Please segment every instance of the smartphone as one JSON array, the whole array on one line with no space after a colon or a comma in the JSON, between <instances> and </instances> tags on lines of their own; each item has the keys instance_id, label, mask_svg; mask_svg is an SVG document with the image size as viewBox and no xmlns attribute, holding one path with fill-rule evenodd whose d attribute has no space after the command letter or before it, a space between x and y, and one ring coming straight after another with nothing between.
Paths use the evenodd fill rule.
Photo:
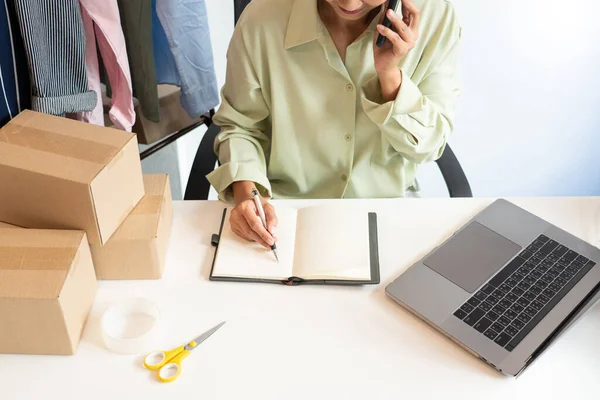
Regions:
<instances>
[{"instance_id":1,"label":"smartphone","mask_svg":"<svg viewBox=\"0 0 600 400\"><path fill-rule=\"evenodd\" d=\"M402 12L401 9L402 5L401 0L389 0L385 12L385 16L382 25L388 28L391 28L392 24L387 16L387 12L390 8L400 16ZM380 33L375 44L379 47L382 47L385 43L386 37L381 34Z\"/></svg>"}]
</instances>

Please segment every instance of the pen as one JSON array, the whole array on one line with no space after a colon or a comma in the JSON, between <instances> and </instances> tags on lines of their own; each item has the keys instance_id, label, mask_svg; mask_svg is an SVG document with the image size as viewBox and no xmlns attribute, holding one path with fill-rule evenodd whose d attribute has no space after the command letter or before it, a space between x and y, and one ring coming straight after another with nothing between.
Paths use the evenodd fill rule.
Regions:
<instances>
[{"instance_id":1,"label":"pen","mask_svg":"<svg viewBox=\"0 0 600 400\"><path fill-rule=\"evenodd\" d=\"M256 207L258 210L260 218L265 229L268 231L267 225L266 218L260 197L258 192L256 189L252 189L252 194ZM278 263L279 261L278 254L276 244L272 244L274 245L270 246L277 261Z\"/></svg>"}]
</instances>

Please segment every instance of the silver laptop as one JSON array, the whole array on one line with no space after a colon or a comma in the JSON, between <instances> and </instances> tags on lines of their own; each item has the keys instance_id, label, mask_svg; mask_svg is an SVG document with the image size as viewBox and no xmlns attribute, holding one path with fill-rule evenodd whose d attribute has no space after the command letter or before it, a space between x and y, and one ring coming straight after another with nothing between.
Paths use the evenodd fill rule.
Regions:
<instances>
[{"instance_id":1,"label":"silver laptop","mask_svg":"<svg viewBox=\"0 0 600 400\"><path fill-rule=\"evenodd\" d=\"M600 287L600 250L505 200L497 200L473 218L444 243L431 252L386 287L387 294L394 300L453 340L474 355L504 374L516 376L534 361L555 339L594 303Z\"/></svg>"}]
</instances>

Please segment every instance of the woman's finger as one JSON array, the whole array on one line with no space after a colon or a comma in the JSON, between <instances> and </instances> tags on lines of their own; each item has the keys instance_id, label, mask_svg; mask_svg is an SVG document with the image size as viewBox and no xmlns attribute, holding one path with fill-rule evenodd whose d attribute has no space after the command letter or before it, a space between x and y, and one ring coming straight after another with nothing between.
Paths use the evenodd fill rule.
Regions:
<instances>
[{"instance_id":1,"label":"woman's finger","mask_svg":"<svg viewBox=\"0 0 600 400\"><path fill-rule=\"evenodd\" d=\"M244 211L243 215L250 229L255 233L256 233L261 242L265 243L269 247L275 243L272 236L265 228L262 223L261 219L256 215L256 211L255 207L247 207Z\"/></svg>"},{"instance_id":2,"label":"woman's finger","mask_svg":"<svg viewBox=\"0 0 600 400\"><path fill-rule=\"evenodd\" d=\"M388 17L392 23L396 31L404 42L411 44L415 42L415 35L409 27L400 17L400 16L391 10L388 10Z\"/></svg>"},{"instance_id":3,"label":"woman's finger","mask_svg":"<svg viewBox=\"0 0 600 400\"><path fill-rule=\"evenodd\" d=\"M257 233L249 229L248 235L249 234L250 235L252 239L251 240L259 244L265 248L270 250L271 249L270 245L263 240Z\"/></svg>"},{"instance_id":4,"label":"woman's finger","mask_svg":"<svg viewBox=\"0 0 600 400\"><path fill-rule=\"evenodd\" d=\"M420 23L421 15L420 9L416 7L414 3L410 0L403 0L402 3L404 18L406 22L407 16L409 20L409 27L414 30L418 28Z\"/></svg>"},{"instance_id":5,"label":"woman's finger","mask_svg":"<svg viewBox=\"0 0 600 400\"><path fill-rule=\"evenodd\" d=\"M395 50L400 52L406 49L408 46L401 38L397 33L390 29L382 25L378 25L377 28L380 33L388 39L395 49Z\"/></svg>"},{"instance_id":6,"label":"woman's finger","mask_svg":"<svg viewBox=\"0 0 600 400\"><path fill-rule=\"evenodd\" d=\"M274 208L270 203L266 202L265 201L263 208L264 208L267 224L268 230L271 235L274 236L275 234L278 223L278 219Z\"/></svg>"},{"instance_id":7,"label":"woman's finger","mask_svg":"<svg viewBox=\"0 0 600 400\"><path fill-rule=\"evenodd\" d=\"M270 249L270 246L255 232L251 228L247 223L246 219L243 219L237 223L234 228L232 224L232 228L236 234L248 241L252 242L256 242L265 248Z\"/></svg>"},{"instance_id":8,"label":"woman's finger","mask_svg":"<svg viewBox=\"0 0 600 400\"><path fill-rule=\"evenodd\" d=\"M231 228L233 232L242 238L248 241L253 241L253 237L247 233L251 231L250 230L249 227L246 231L243 227L243 225L238 222L232 221L231 222Z\"/></svg>"}]
</instances>

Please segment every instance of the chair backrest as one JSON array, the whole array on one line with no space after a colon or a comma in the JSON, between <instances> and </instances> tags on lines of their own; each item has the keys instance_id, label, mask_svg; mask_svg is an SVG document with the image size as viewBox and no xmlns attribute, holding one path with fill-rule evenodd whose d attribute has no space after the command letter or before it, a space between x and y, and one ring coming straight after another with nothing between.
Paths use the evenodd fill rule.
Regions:
<instances>
[{"instance_id":1,"label":"chair backrest","mask_svg":"<svg viewBox=\"0 0 600 400\"><path fill-rule=\"evenodd\" d=\"M473 197L471 188L463 169L454 153L448 144L445 149L441 157L436 162L446 184L450 197Z\"/></svg>"},{"instance_id":2,"label":"chair backrest","mask_svg":"<svg viewBox=\"0 0 600 400\"><path fill-rule=\"evenodd\" d=\"M250 2L252 0L234 0L234 23L236 24L244 9Z\"/></svg>"}]
</instances>

